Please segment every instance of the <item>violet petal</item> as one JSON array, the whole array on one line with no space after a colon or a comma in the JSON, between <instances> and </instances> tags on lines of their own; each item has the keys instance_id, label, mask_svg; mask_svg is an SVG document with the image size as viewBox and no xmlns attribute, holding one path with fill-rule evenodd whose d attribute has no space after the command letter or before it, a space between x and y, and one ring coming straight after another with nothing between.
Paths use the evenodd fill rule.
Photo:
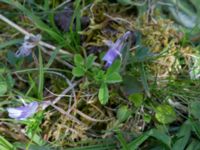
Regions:
<instances>
[{"instance_id":1,"label":"violet petal","mask_svg":"<svg viewBox=\"0 0 200 150\"><path fill-rule=\"evenodd\" d=\"M127 31L124 35L119 38L115 43L112 43L112 41L109 41L105 40L104 42L109 46L109 50L108 51L103 58L104 61L106 61L106 67L109 67L114 61L117 57L117 56L121 56L121 51L123 47L125 41L127 40L131 33L130 31Z\"/></svg>"},{"instance_id":2,"label":"violet petal","mask_svg":"<svg viewBox=\"0 0 200 150\"><path fill-rule=\"evenodd\" d=\"M36 113L38 107L38 103L37 102L33 102L29 104L28 105L22 106L15 108L7 108L8 114L9 112L9 117L12 118L19 120L23 120L29 117L30 117Z\"/></svg>"},{"instance_id":3,"label":"violet petal","mask_svg":"<svg viewBox=\"0 0 200 150\"><path fill-rule=\"evenodd\" d=\"M119 54L116 50L112 49L110 49L103 58L104 61L106 61L106 67L109 67L117 57Z\"/></svg>"},{"instance_id":4,"label":"violet petal","mask_svg":"<svg viewBox=\"0 0 200 150\"><path fill-rule=\"evenodd\" d=\"M21 57L25 57L31 54L32 50L36 45L37 47L37 45L41 39L41 35L39 34L35 36L33 35L27 35L24 37L24 41L22 45L15 54L15 55L17 58Z\"/></svg>"}]
</instances>

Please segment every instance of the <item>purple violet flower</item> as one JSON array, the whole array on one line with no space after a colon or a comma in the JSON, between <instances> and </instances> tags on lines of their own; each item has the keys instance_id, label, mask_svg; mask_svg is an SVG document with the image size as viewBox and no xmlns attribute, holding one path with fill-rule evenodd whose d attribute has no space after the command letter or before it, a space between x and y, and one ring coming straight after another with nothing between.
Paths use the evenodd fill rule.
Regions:
<instances>
[{"instance_id":1,"label":"purple violet flower","mask_svg":"<svg viewBox=\"0 0 200 150\"><path fill-rule=\"evenodd\" d=\"M132 32L128 31L114 43L111 41L104 41L109 48L109 49L103 58L104 61L106 61L106 63L105 67L109 67L113 63L115 59L119 56L121 57L121 50L123 49L124 45L124 43L130 35L131 33Z\"/></svg>"},{"instance_id":2,"label":"purple violet flower","mask_svg":"<svg viewBox=\"0 0 200 150\"><path fill-rule=\"evenodd\" d=\"M9 112L9 117L12 118L19 120L23 120L34 115L36 112L39 105L38 102L32 102L32 103L22 106L15 108L7 108L8 114Z\"/></svg>"},{"instance_id":3,"label":"purple violet flower","mask_svg":"<svg viewBox=\"0 0 200 150\"><path fill-rule=\"evenodd\" d=\"M19 49L15 54L15 55L17 58L21 57L25 57L30 55L32 51L33 48L38 45L38 44L41 39L41 35L39 34L35 36L33 35L27 35L24 37L24 41L22 45Z\"/></svg>"}]
</instances>

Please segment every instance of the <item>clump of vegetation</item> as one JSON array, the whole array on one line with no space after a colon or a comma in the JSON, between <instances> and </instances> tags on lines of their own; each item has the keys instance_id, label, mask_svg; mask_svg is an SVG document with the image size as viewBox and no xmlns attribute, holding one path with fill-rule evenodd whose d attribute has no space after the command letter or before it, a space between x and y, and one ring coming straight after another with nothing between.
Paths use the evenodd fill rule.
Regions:
<instances>
[{"instance_id":1,"label":"clump of vegetation","mask_svg":"<svg viewBox=\"0 0 200 150\"><path fill-rule=\"evenodd\" d=\"M199 79L200 75L199 40L198 8L195 1L191 1L175 3L171 0L162 1L152 0L143 1L131 0L104 1L100 0L91 1L87 0L64 1L60 0L28 1L1 0L0 11L1 28L0 49L1 62L0 67L0 93L1 99L0 108L0 134L0 149L7 149L68 149L132 149L188 149L200 149L199 136L199 88L200 84ZM188 22L192 15L192 22Z\"/></svg>"}]
</instances>

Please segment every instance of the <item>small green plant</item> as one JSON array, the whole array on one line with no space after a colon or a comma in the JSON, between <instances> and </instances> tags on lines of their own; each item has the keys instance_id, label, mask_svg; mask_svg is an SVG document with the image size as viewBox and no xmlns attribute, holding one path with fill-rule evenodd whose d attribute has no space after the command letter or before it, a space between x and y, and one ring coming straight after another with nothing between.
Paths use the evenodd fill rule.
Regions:
<instances>
[{"instance_id":1,"label":"small green plant","mask_svg":"<svg viewBox=\"0 0 200 150\"><path fill-rule=\"evenodd\" d=\"M86 59L85 61L84 59L80 54L76 54L74 57L74 62L75 66L72 71L72 74L77 77L81 77L85 75L89 69L91 69L92 66L96 58L97 57L93 55L89 55Z\"/></svg>"},{"instance_id":2,"label":"small green plant","mask_svg":"<svg viewBox=\"0 0 200 150\"><path fill-rule=\"evenodd\" d=\"M0 149L4 150L27 149L33 150L68 149L76 150L80 149L108 150L112 149L133 150L139 149L186 150L200 150L200 144L200 108L199 96L200 90L200 59L199 54L200 36L199 21L200 9L198 0L187 0L183 2L176 0L157 1L139 0L110 0L106 1L98 0L75 1L47 0L42 1L34 0L23 1L9 0L0 0L2 4L0 8L0 26L1 30L0 35L0 113L1 117L0 138ZM23 104L19 105L17 97L23 97ZM38 40L28 39L26 35L37 37ZM176 22L172 23L172 16ZM184 26L178 26L177 22Z\"/></svg>"},{"instance_id":3,"label":"small green plant","mask_svg":"<svg viewBox=\"0 0 200 150\"><path fill-rule=\"evenodd\" d=\"M94 78L97 83L100 84L100 88L99 90L98 97L100 101L100 103L104 105L108 102L109 96L108 88L108 84L118 83L122 81L122 79L119 73L120 67L120 61L118 60L114 62L106 71L100 70L98 72L95 76L94 74Z\"/></svg>"},{"instance_id":4,"label":"small green plant","mask_svg":"<svg viewBox=\"0 0 200 150\"><path fill-rule=\"evenodd\" d=\"M81 77L86 75L90 80L91 82L96 83L99 85L100 85L98 96L100 103L104 105L108 102L109 97L108 84L118 83L122 81L122 79L119 72L121 64L120 65L120 60L117 60L105 71L101 69L96 67L93 65L96 58L94 55L89 55L84 61L84 58L79 54L78 54L74 56L74 62L75 66L72 71L72 74L77 77Z\"/></svg>"}]
</instances>

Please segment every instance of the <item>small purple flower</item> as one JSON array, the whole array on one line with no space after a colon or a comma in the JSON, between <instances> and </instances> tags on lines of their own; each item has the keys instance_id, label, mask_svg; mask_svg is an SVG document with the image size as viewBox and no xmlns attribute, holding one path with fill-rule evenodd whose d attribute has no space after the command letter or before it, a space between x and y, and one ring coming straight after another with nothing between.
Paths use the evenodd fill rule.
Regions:
<instances>
[{"instance_id":1,"label":"small purple flower","mask_svg":"<svg viewBox=\"0 0 200 150\"><path fill-rule=\"evenodd\" d=\"M19 120L23 120L34 115L36 112L39 105L38 102L32 102L32 103L24 105L25 106L21 106L16 108L7 108L8 114L9 112L9 117L12 118Z\"/></svg>"},{"instance_id":2,"label":"small purple flower","mask_svg":"<svg viewBox=\"0 0 200 150\"><path fill-rule=\"evenodd\" d=\"M104 61L106 61L106 65L104 66L108 67L113 63L115 59L119 56L121 57L121 50L123 49L124 45L124 43L130 35L131 33L132 32L128 31L114 43L111 41L103 41L107 44L105 45L108 45L109 49L108 51L103 58Z\"/></svg>"},{"instance_id":3,"label":"small purple flower","mask_svg":"<svg viewBox=\"0 0 200 150\"><path fill-rule=\"evenodd\" d=\"M15 55L17 58L20 57L25 57L30 55L32 51L33 48L38 45L38 44L41 39L41 35L39 34L35 36L33 35L27 35L24 37L24 41L22 45L19 49L15 54Z\"/></svg>"}]
</instances>

